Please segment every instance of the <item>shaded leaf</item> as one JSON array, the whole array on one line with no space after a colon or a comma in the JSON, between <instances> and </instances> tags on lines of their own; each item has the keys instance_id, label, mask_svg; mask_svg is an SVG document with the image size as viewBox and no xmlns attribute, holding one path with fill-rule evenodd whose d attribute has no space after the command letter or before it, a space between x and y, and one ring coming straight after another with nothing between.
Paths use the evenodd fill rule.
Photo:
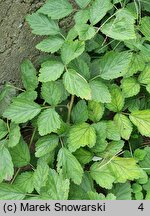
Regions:
<instances>
[{"instance_id":1,"label":"shaded leaf","mask_svg":"<svg viewBox=\"0 0 150 216\"><path fill-rule=\"evenodd\" d=\"M81 182L83 174L83 169L80 164L76 158L70 151L65 148L61 148L59 151L57 161L58 161L57 168L59 171L61 167L62 168L62 172L64 177L70 179L71 177L71 179L74 183L79 185Z\"/></svg>"}]
</instances>

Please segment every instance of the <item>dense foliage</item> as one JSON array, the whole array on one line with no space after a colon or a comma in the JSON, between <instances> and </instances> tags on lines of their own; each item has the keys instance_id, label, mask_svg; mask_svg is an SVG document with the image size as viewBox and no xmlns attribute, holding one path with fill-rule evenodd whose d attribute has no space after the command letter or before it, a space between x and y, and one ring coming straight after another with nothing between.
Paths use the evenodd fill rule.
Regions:
<instances>
[{"instance_id":1,"label":"dense foliage","mask_svg":"<svg viewBox=\"0 0 150 216\"><path fill-rule=\"evenodd\" d=\"M45 36L35 48L48 54L41 59L41 65L38 73L30 60L25 60L21 66L21 74L24 90L7 83L0 94L0 199L47 199L51 200L80 199L95 199L102 200L107 199L111 200L118 199L150 199L150 138L150 82L150 0L75 0L77 7L73 8L68 0L48 0L39 10L26 18L32 30L33 34ZM67 16L72 16L74 23L71 29L64 31L59 25L59 20L65 20Z\"/></svg>"}]
</instances>

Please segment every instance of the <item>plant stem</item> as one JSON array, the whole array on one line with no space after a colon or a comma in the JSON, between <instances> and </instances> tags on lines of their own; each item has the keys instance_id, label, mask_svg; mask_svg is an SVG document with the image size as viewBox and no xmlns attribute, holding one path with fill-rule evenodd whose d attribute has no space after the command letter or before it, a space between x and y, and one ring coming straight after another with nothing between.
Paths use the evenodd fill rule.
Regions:
<instances>
[{"instance_id":1,"label":"plant stem","mask_svg":"<svg viewBox=\"0 0 150 216\"><path fill-rule=\"evenodd\" d=\"M8 132L10 132L9 121L7 118L7 124L6 122L7 126Z\"/></svg>"},{"instance_id":2,"label":"plant stem","mask_svg":"<svg viewBox=\"0 0 150 216\"><path fill-rule=\"evenodd\" d=\"M36 128L34 128L30 141L29 146L29 150L33 142L34 137L36 132Z\"/></svg>"},{"instance_id":3,"label":"plant stem","mask_svg":"<svg viewBox=\"0 0 150 216\"><path fill-rule=\"evenodd\" d=\"M21 169L20 167L16 172L12 180L11 179L11 183L12 185L15 180Z\"/></svg>"},{"instance_id":4,"label":"plant stem","mask_svg":"<svg viewBox=\"0 0 150 216\"><path fill-rule=\"evenodd\" d=\"M26 91L22 89L9 84L7 85L14 88L17 90L25 92Z\"/></svg>"},{"instance_id":5,"label":"plant stem","mask_svg":"<svg viewBox=\"0 0 150 216\"><path fill-rule=\"evenodd\" d=\"M71 97L71 99L70 103L68 107L68 112L67 123L70 123L71 113L74 101L75 97L73 94Z\"/></svg>"}]
</instances>

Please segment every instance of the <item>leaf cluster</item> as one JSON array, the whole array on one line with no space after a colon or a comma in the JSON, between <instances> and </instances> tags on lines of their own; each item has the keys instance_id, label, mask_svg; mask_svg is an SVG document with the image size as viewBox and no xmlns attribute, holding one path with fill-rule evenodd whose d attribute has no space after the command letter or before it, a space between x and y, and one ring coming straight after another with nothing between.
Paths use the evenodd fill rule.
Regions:
<instances>
[{"instance_id":1,"label":"leaf cluster","mask_svg":"<svg viewBox=\"0 0 150 216\"><path fill-rule=\"evenodd\" d=\"M45 37L36 45L37 49L46 53L46 57L41 60L41 64L38 72L30 60L24 60L21 66L21 75L24 88L20 89L7 83L0 93L0 194L0 200L31 199L58 200L75 199L103 200L126 199L150 199L150 149L149 145L150 129L150 21L148 14L150 10L150 5L148 0L141 1L119 0L75 0L78 9L74 9L68 0L47 0L45 4L33 14L27 16L26 20L30 26L33 34ZM59 21L71 15L74 22L72 28L65 32L59 25Z\"/></svg>"}]
</instances>

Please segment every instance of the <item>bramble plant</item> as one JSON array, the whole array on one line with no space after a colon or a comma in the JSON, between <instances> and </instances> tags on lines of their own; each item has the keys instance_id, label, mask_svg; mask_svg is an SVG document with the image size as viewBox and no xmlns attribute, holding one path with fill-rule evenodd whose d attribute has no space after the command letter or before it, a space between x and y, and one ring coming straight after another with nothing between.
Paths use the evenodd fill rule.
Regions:
<instances>
[{"instance_id":1,"label":"bramble plant","mask_svg":"<svg viewBox=\"0 0 150 216\"><path fill-rule=\"evenodd\" d=\"M21 76L24 90L7 83L0 94L0 178L0 200L15 199L39 199L55 200L78 199L101 200L150 199L150 138L150 81L150 19L149 15L150 9L149 0L139 0L135 1L125 0L75 0L77 5L76 9L66 0L48 0L38 11L25 17L34 35L47 36L35 47L39 50L49 54L43 58L38 74L30 60L25 60L21 66ZM66 31L59 26L59 20L64 19L70 15L74 21L73 27Z\"/></svg>"}]
</instances>

